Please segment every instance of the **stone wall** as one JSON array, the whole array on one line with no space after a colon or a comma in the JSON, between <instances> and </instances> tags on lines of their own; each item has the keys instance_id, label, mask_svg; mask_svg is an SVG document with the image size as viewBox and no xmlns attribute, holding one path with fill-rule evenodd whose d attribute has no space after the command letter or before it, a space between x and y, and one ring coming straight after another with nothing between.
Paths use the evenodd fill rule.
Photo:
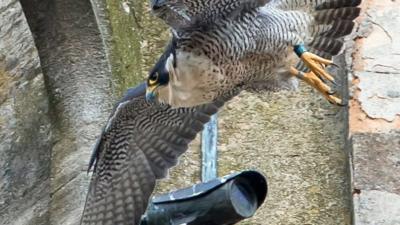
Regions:
<instances>
[{"instance_id":1,"label":"stone wall","mask_svg":"<svg viewBox=\"0 0 400 225\"><path fill-rule=\"evenodd\" d=\"M356 51L353 55L352 65L354 71L351 78L351 99L349 123L352 152L354 218L354 225L361 225L374 224L391 225L400 224L400 96L400 2L388 0L367 0L364 5L365 15L359 20L361 25L356 35Z\"/></svg>"},{"instance_id":2,"label":"stone wall","mask_svg":"<svg viewBox=\"0 0 400 225\"><path fill-rule=\"evenodd\" d=\"M51 168L47 170L51 176L49 192L50 198L50 224L74 225L79 223L82 212L90 177L87 172L88 163L95 141L107 119L114 100L112 92L111 72L102 36L98 28L97 21L90 1L72 0L20 0L32 31L34 35L40 58L42 70L45 76L45 82L50 104L49 114L52 126L52 145L46 148L51 154L51 159L46 159L47 163L51 162Z\"/></svg>"},{"instance_id":3,"label":"stone wall","mask_svg":"<svg viewBox=\"0 0 400 225\"><path fill-rule=\"evenodd\" d=\"M50 123L48 115L48 98L44 83L44 79L37 50L30 30L19 1L15 0L1 0L0 5L0 224L47 224L49 216L50 186L50 140L51 136Z\"/></svg>"}]
</instances>

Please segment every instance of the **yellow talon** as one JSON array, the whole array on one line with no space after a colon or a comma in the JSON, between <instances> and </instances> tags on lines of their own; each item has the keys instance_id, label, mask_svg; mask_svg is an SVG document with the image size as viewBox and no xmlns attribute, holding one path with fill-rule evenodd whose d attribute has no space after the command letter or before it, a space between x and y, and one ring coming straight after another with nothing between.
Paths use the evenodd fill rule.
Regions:
<instances>
[{"instance_id":1,"label":"yellow talon","mask_svg":"<svg viewBox=\"0 0 400 225\"><path fill-rule=\"evenodd\" d=\"M341 99L334 95L335 94L330 87L321 80L311 68L311 72L305 73L299 71L293 67L291 67L290 72L293 75L304 81L311 86L317 90L331 103L335 105L343 106L345 105ZM319 76L321 76L325 77L326 76L322 74ZM327 74L325 71L324 72Z\"/></svg>"},{"instance_id":2,"label":"yellow talon","mask_svg":"<svg viewBox=\"0 0 400 225\"><path fill-rule=\"evenodd\" d=\"M332 65L333 63L333 61L322 58L316 55L309 52L306 52L301 55L301 58L308 68L317 75L326 79L332 82L336 81L335 80L330 74L325 71L325 66Z\"/></svg>"},{"instance_id":3,"label":"yellow talon","mask_svg":"<svg viewBox=\"0 0 400 225\"><path fill-rule=\"evenodd\" d=\"M295 45L294 48L295 53L300 57L305 64L310 70L310 72L306 73L299 71L293 67L291 67L290 72L293 76L300 78L323 94L324 97L331 103L337 105L344 106L343 101L339 97L335 96L335 94L330 87L326 84L324 80L328 80L335 84L334 77L325 71L326 66L331 65L335 65L332 60L325 59L319 56L314 54L307 51L304 45Z\"/></svg>"}]
</instances>

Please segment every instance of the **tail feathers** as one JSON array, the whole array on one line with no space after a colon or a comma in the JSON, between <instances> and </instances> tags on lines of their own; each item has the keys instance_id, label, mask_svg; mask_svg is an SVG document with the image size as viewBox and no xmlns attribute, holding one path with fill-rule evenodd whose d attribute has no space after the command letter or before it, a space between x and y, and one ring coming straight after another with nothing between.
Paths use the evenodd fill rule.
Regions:
<instances>
[{"instance_id":1,"label":"tail feathers","mask_svg":"<svg viewBox=\"0 0 400 225\"><path fill-rule=\"evenodd\" d=\"M318 51L318 52L327 54L329 60L333 56L339 54L343 46L343 42L340 38L349 34L353 31L355 24L353 20L359 16L361 9L357 7L361 2L363 0L323 0L316 3L314 14L314 26L312 26L312 33L314 38L308 45L309 47Z\"/></svg>"},{"instance_id":2,"label":"tail feathers","mask_svg":"<svg viewBox=\"0 0 400 225\"><path fill-rule=\"evenodd\" d=\"M333 38L337 38L345 36L351 33L355 25L355 23L351 20L337 20L329 24L318 24L313 26L312 28L312 32L313 36L319 36Z\"/></svg>"},{"instance_id":3,"label":"tail feathers","mask_svg":"<svg viewBox=\"0 0 400 225\"><path fill-rule=\"evenodd\" d=\"M326 0L316 6L316 10L333 9L341 8L346 7L356 7L360 5L362 1L362 0Z\"/></svg>"},{"instance_id":4,"label":"tail feathers","mask_svg":"<svg viewBox=\"0 0 400 225\"><path fill-rule=\"evenodd\" d=\"M343 46L343 42L340 40L335 39L333 38L321 37L317 37L308 45L312 48L316 50L330 54L331 56L336 55L340 52Z\"/></svg>"},{"instance_id":5,"label":"tail feathers","mask_svg":"<svg viewBox=\"0 0 400 225\"><path fill-rule=\"evenodd\" d=\"M316 11L315 16L315 21L321 24L324 24L329 23L333 20L338 20L336 19L345 20L353 20L359 16L361 9L357 7L343 7L345 8L334 9L330 9L320 10Z\"/></svg>"},{"instance_id":6,"label":"tail feathers","mask_svg":"<svg viewBox=\"0 0 400 225\"><path fill-rule=\"evenodd\" d=\"M320 34L320 36L333 38L337 38L342 37L351 33L352 32L355 25L356 24L352 21L348 20L340 20L335 22L334 22L331 29L327 31Z\"/></svg>"},{"instance_id":7,"label":"tail feathers","mask_svg":"<svg viewBox=\"0 0 400 225\"><path fill-rule=\"evenodd\" d=\"M362 1L363 0L284 0L272 0L270 1L280 8L287 10L304 10L310 12L318 11L319 10L336 9L348 7L356 7L360 5Z\"/></svg>"},{"instance_id":8,"label":"tail feathers","mask_svg":"<svg viewBox=\"0 0 400 225\"><path fill-rule=\"evenodd\" d=\"M277 7L281 9L290 11L290 10L303 12L307 16L309 17L311 22L307 40L305 44L307 49L311 52L327 59L330 59L341 52L344 44L341 38L351 33L355 25L356 24L352 21L359 16L361 9L357 7L361 4L362 0L281 0L273 0ZM296 68L307 73L308 69L301 60Z\"/></svg>"}]
</instances>

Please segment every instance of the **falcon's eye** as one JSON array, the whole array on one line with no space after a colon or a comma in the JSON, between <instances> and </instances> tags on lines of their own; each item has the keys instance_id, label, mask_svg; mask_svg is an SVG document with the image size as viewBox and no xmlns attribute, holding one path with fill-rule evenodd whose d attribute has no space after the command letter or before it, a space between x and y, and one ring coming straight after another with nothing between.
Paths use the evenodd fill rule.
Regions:
<instances>
[{"instance_id":1,"label":"falcon's eye","mask_svg":"<svg viewBox=\"0 0 400 225\"><path fill-rule=\"evenodd\" d=\"M159 74L160 73L157 72L153 73L150 75L148 80L150 85L153 85L157 83L159 78Z\"/></svg>"}]
</instances>

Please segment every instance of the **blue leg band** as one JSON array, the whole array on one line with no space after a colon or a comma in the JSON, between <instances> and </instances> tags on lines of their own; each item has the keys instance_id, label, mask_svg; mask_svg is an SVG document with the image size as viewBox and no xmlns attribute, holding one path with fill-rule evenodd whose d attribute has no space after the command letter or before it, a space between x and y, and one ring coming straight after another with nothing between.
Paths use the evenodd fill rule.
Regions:
<instances>
[{"instance_id":1,"label":"blue leg band","mask_svg":"<svg viewBox=\"0 0 400 225\"><path fill-rule=\"evenodd\" d=\"M294 50L297 55L299 56L297 57L301 57L303 53L307 52L307 51L304 45L296 45L295 47L294 45Z\"/></svg>"}]
</instances>

